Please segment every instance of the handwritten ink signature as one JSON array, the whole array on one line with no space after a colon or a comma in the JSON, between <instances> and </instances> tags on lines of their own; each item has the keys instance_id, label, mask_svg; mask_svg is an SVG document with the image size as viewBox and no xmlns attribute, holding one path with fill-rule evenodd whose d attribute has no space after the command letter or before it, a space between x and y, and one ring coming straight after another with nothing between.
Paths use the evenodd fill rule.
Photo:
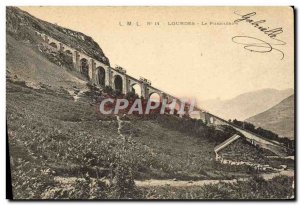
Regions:
<instances>
[{"instance_id":1,"label":"handwritten ink signature","mask_svg":"<svg viewBox=\"0 0 300 205\"><path fill-rule=\"evenodd\" d=\"M236 23L245 21L266 35L275 42L273 43L269 43L267 42L254 37L248 36L236 36L232 37L232 41L235 43L239 44L244 45L244 49L248 50L252 52L266 53L270 52L275 51L279 52L281 55L281 61L284 57L284 54L282 50L278 49L273 46L282 45L286 45L286 42L285 42L281 40L276 37L280 34L283 33L283 29L280 27L272 29L270 29L266 26L262 26L261 24L266 22L266 20L260 20L256 21L251 18L256 15L256 12L252 12L244 15L242 15L236 12L233 12L237 15L241 17L237 19L234 22Z\"/></svg>"},{"instance_id":2,"label":"handwritten ink signature","mask_svg":"<svg viewBox=\"0 0 300 205\"><path fill-rule=\"evenodd\" d=\"M246 36L235 36L231 38L233 42L239 44L244 45L244 49L248 50L252 52L266 53L270 52L274 50L280 52L282 56L281 59L281 61L284 57L284 53L280 50L271 46L273 45L269 43L254 37Z\"/></svg>"}]
</instances>

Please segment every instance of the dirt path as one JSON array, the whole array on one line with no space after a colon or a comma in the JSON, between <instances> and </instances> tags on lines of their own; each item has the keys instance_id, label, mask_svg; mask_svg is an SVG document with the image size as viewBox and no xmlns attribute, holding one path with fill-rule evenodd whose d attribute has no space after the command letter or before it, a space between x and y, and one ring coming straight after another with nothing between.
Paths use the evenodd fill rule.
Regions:
<instances>
[{"instance_id":1,"label":"dirt path","mask_svg":"<svg viewBox=\"0 0 300 205\"><path fill-rule=\"evenodd\" d=\"M141 181L135 180L136 185L142 187L159 186L163 186L182 187L197 186L201 186L209 184L217 184L221 182L229 183L233 183L239 181L244 181L249 179L247 178L239 178L241 179L223 180L206 180L188 181L184 181L164 180L159 180L153 179ZM294 170L286 170L276 173L269 173L261 174L261 175L265 180L269 180L275 177L276 176L283 175L291 177L295 176L294 175Z\"/></svg>"},{"instance_id":2,"label":"dirt path","mask_svg":"<svg viewBox=\"0 0 300 205\"><path fill-rule=\"evenodd\" d=\"M228 183L233 183L239 181L245 181L249 179L247 178L239 178L241 179L223 180L207 180L187 181L177 181L169 179L160 180L156 179L144 180L135 180L135 184L139 187L152 187L160 186L181 187L202 186L209 184L217 184L221 182ZM277 173L273 173L263 174L261 175L264 179L269 180L276 176L283 175L293 177L294 175L294 170L285 170ZM55 180L63 184L71 184L75 182L77 180L83 180L83 178L69 177L55 177ZM107 179L103 179L101 180L107 184L109 184L109 180Z\"/></svg>"},{"instance_id":3,"label":"dirt path","mask_svg":"<svg viewBox=\"0 0 300 205\"><path fill-rule=\"evenodd\" d=\"M262 174L261 175L265 180L269 180L277 176L282 175L292 177L296 176L295 175L295 171L293 170L285 170L278 172L274 173L270 173Z\"/></svg>"},{"instance_id":4,"label":"dirt path","mask_svg":"<svg viewBox=\"0 0 300 205\"><path fill-rule=\"evenodd\" d=\"M150 187L163 186L178 187L182 187L199 186L203 186L209 184L217 184L221 182L230 183L236 182L237 181L236 179L230 180L208 180L190 181L182 181L166 180L162 180L150 179L152 180L139 181L135 181L136 185L139 187Z\"/></svg>"},{"instance_id":5,"label":"dirt path","mask_svg":"<svg viewBox=\"0 0 300 205\"><path fill-rule=\"evenodd\" d=\"M202 186L208 184L216 184L222 182L228 183L232 183L237 181L236 179L230 180L209 180L189 181L183 181L165 180L149 179L151 180L146 180L142 181L138 180L135 180L135 184L139 187L161 186L183 187L196 186ZM71 184L75 183L76 180L84 180L83 178L69 177L55 177L55 181L59 182L63 184ZM103 179L101 180L107 184L109 184L109 180L107 179ZM92 179L95 180L95 178ZM239 179L242 180L244 179Z\"/></svg>"}]
</instances>

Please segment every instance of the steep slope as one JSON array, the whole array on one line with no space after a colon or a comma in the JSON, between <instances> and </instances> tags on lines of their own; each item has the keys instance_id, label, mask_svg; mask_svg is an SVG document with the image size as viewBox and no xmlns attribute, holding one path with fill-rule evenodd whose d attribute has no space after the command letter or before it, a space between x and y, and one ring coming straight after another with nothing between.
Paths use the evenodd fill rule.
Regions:
<instances>
[{"instance_id":1,"label":"steep slope","mask_svg":"<svg viewBox=\"0 0 300 205\"><path fill-rule=\"evenodd\" d=\"M35 41L33 33L36 31L46 34L53 37L61 42L87 54L92 57L104 63L105 64L109 65L109 60L104 54L102 50L96 42L90 37L82 33L78 32L47 22L41 20L36 18L28 13L18 8L14 7L6 7L6 24L7 34L12 36L18 40L29 41L31 44Z\"/></svg>"},{"instance_id":2,"label":"steep slope","mask_svg":"<svg viewBox=\"0 0 300 205\"><path fill-rule=\"evenodd\" d=\"M247 121L255 125L272 131L280 135L281 136L287 137L291 139L294 139L294 95L292 95L282 101L278 104L264 112L249 118L245 121Z\"/></svg>"},{"instance_id":3,"label":"steep slope","mask_svg":"<svg viewBox=\"0 0 300 205\"><path fill-rule=\"evenodd\" d=\"M262 112L272 107L284 99L294 93L293 89L280 90L272 89L263 89L258 91L248 92L240 95L232 99L228 100L211 100L200 102L200 106L221 117L225 119L233 119L244 120L252 116Z\"/></svg>"},{"instance_id":4,"label":"steep slope","mask_svg":"<svg viewBox=\"0 0 300 205\"><path fill-rule=\"evenodd\" d=\"M45 86L50 86L56 90L62 87L63 89L68 90L72 90L74 86L80 89L84 89L86 86L86 81L77 77L71 71L66 68L57 65L51 62L44 56L39 51L35 46L30 44L19 41L12 37L8 35L7 38L7 55L6 62L7 68L6 70L7 74L7 78L13 79L15 81L24 81L30 86L35 88L39 88L44 85Z\"/></svg>"},{"instance_id":5,"label":"steep slope","mask_svg":"<svg viewBox=\"0 0 300 205\"><path fill-rule=\"evenodd\" d=\"M35 31L45 33L58 39L66 44L76 48L102 62L109 65L109 60L105 56L98 44L90 37L78 32L74 31L40 20L21 10L15 7L7 7L6 18L7 33L6 38L6 77L14 81L24 81L29 86L37 89L43 87L50 88L59 92L62 90L66 91L75 96L76 92L87 90L87 79L72 70L72 57L63 54L59 52L50 50L44 46L41 38L36 35Z\"/></svg>"}]
</instances>

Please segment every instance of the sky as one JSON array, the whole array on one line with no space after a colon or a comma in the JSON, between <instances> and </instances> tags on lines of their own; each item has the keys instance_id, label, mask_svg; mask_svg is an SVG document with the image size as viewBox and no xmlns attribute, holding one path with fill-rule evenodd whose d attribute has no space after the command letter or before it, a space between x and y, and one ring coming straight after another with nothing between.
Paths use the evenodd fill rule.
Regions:
<instances>
[{"instance_id":1,"label":"sky","mask_svg":"<svg viewBox=\"0 0 300 205\"><path fill-rule=\"evenodd\" d=\"M229 99L243 93L266 88L285 89L294 87L294 51L293 10L287 7L155 7L20 7L20 8L41 19L91 36L100 46L110 61L112 67L119 65L126 69L128 74L137 78L141 76L152 81L153 86L179 97L195 98L199 101L218 98L223 99ZM286 43L285 45L275 45L276 41L246 21L242 21L236 24L232 24L233 20L243 18L236 14L245 15L256 11L256 15L249 17L255 21L266 20L259 25L269 29L282 28L283 32L275 37ZM259 45L256 39L262 40L272 46L273 50L269 52L251 52L242 45L231 41L234 36L246 36L251 38L234 40L240 43L253 43ZM176 25L176 22L185 22L184 25ZM281 51L285 54L282 60ZM132 22L129 27L126 22ZM156 21L160 25L154 25ZM254 49L264 49L260 47Z\"/></svg>"}]
</instances>

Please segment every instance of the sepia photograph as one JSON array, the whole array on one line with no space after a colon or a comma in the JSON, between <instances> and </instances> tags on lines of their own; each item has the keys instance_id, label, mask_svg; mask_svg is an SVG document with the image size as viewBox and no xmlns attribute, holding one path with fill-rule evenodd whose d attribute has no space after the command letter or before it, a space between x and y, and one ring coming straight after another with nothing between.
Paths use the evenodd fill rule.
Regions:
<instances>
[{"instance_id":1,"label":"sepia photograph","mask_svg":"<svg viewBox=\"0 0 300 205\"><path fill-rule=\"evenodd\" d=\"M250 200L296 200L296 148L295 144L296 134L295 8L291 6L95 6L6 6L5 11L6 34L5 38L6 78L6 198L12 200L161 200Z\"/></svg>"}]
</instances>

